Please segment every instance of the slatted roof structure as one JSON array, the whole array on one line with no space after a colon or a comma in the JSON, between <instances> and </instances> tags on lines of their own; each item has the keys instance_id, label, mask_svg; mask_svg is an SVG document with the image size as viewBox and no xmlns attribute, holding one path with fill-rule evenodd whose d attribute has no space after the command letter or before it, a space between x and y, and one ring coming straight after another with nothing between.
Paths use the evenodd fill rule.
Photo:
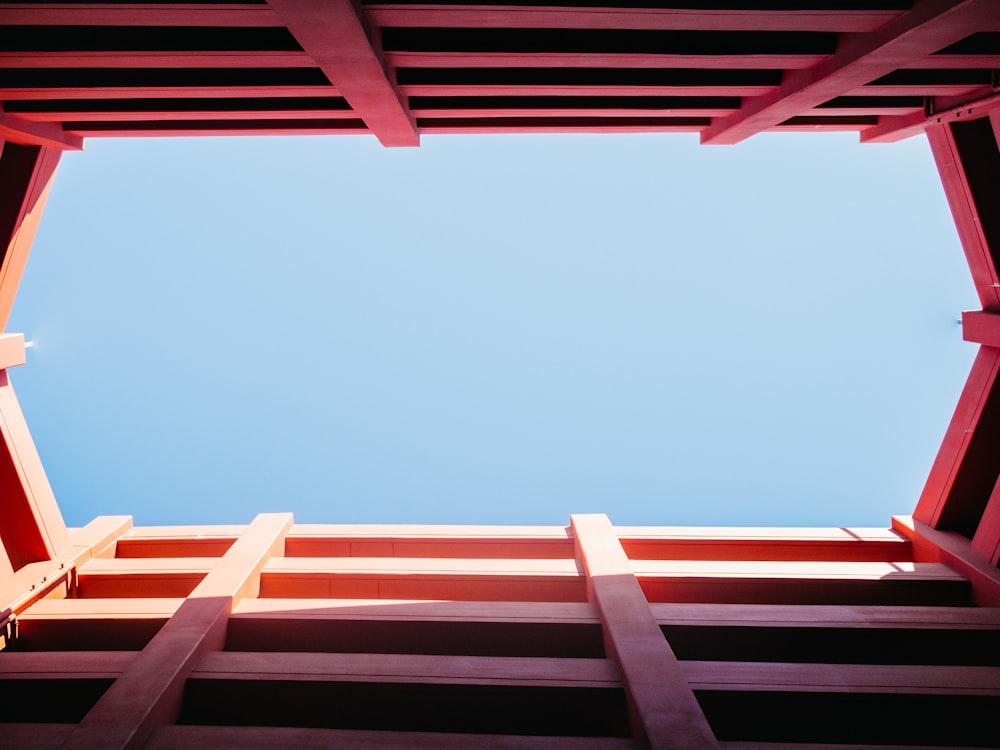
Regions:
<instances>
[{"instance_id":1,"label":"slatted roof structure","mask_svg":"<svg viewBox=\"0 0 1000 750\"><path fill-rule=\"evenodd\" d=\"M865 141L893 140L917 132L927 124L987 105L995 98L1000 57L1000 23L995 3L985 0L954 2L753 2L659 3L634 0L542 3L378 2L259 0L255 2L127 3L0 3L0 98L5 133L44 142L78 146L81 138L130 135L273 133L373 133L385 145L416 145L422 133L666 131L699 132L704 143L733 143L765 130L857 130Z\"/></svg>"},{"instance_id":2,"label":"slatted roof structure","mask_svg":"<svg viewBox=\"0 0 1000 750\"><path fill-rule=\"evenodd\" d=\"M5 325L61 153L93 137L268 134L371 134L386 146L417 146L423 133L576 132L698 132L704 144L733 144L763 131L851 130L867 143L927 134L982 307L963 314L963 337L980 348L920 497L883 529L615 528L605 516L573 516L566 527L459 527L299 525L287 513L263 514L246 526L136 528L129 517L99 517L81 529L67 529L5 370L25 362L23 336L0 334L0 744L22 748L432 748L681 749L1000 747L995 717L1000 706L1000 124L1000 1L920 0L913 2L551 2L536 4L319 1L97 3L0 1L0 320Z\"/></svg>"}]
</instances>

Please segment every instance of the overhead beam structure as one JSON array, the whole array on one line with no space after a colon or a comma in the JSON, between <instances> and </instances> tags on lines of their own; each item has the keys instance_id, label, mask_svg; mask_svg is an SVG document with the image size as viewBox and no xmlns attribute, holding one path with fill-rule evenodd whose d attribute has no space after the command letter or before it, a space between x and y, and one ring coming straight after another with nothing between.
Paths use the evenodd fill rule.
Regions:
<instances>
[{"instance_id":1,"label":"overhead beam structure","mask_svg":"<svg viewBox=\"0 0 1000 750\"><path fill-rule=\"evenodd\" d=\"M371 32L353 0L267 0L270 6L299 43L384 146L418 146L419 140L416 123L380 50L374 46Z\"/></svg>"},{"instance_id":2,"label":"overhead beam structure","mask_svg":"<svg viewBox=\"0 0 1000 750\"><path fill-rule=\"evenodd\" d=\"M750 99L735 113L715 120L701 135L702 144L733 144L785 122L804 110L813 108L895 71L903 64L930 55L982 30L984 13L1000 20L1000 6L988 0L918 0L909 12L873 33L843 36L834 55L809 69L786 73L780 86L768 94Z\"/></svg>"}]
</instances>

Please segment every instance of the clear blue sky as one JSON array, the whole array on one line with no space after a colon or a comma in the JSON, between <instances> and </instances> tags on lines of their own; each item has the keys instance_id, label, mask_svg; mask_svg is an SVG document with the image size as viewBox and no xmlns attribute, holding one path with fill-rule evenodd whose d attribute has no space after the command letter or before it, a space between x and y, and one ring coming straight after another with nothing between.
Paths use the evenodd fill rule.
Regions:
<instances>
[{"instance_id":1,"label":"clear blue sky","mask_svg":"<svg viewBox=\"0 0 1000 750\"><path fill-rule=\"evenodd\" d=\"M928 147L922 137L891 146L860 146L855 135L763 135L736 147L699 147L695 135L426 137L420 150L386 150L364 137L96 140L62 160L9 327L37 342L12 379L68 524L80 525L100 514L131 513L139 524L245 522L260 511L292 511L301 522L566 523L571 512L606 512L618 524L882 526L914 505L974 355L955 320L977 303Z\"/></svg>"}]
</instances>

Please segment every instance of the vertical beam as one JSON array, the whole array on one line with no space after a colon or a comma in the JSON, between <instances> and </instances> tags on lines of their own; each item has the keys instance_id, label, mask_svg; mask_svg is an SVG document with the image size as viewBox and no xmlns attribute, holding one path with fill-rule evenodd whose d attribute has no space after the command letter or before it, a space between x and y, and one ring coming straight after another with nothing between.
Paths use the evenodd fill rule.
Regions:
<instances>
[{"instance_id":1,"label":"vertical beam","mask_svg":"<svg viewBox=\"0 0 1000 750\"><path fill-rule=\"evenodd\" d=\"M6 327L15 296L61 152L56 149L21 145L6 141L0 154L0 255L0 330Z\"/></svg>"},{"instance_id":2,"label":"vertical beam","mask_svg":"<svg viewBox=\"0 0 1000 750\"><path fill-rule=\"evenodd\" d=\"M571 515L571 524L577 546L577 553L586 568L589 600L596 605L602 620L609 657L617 659L621 667L633 719L652 749L675 748L679 750L694 750L719 746L673 652L658 626L621 545L606 515Z\"/></svg>"},{"instance_id":3,"label":"vertical beam","mask_svg":"<svg viewBox=\"0 0 1000 750\"><path fill-rule=\"evenodd\" d=\"M185 681L199 659L205 652L223 649L229 613L235 604L259 590L260 572L269 558L283 550L284 538L292 525L292 514L260 514L226 553L164 626L88 713L63 745L63 750L119 750L142 747L157 726L174 721L179 714Z\"/></svg>"},{"instance_id":4,"label":"vertical beam","mask_svg":"<svg viewBox=\"0 0 1000 750\"><path fill-rule=\"evenodd\" d=\"M418 146L419 138L415 120L396 84L388 63L372 40L372 34L365 21L358 3L348 0L268 0L268 4L306 52L314 61L384 146Z\"/></svg>"},{"instance_id":5,"label":"vertical beam","mask_svg":"<svg viewBox=\"0 0 1000 750\"><path fill-rule=\"evenodd\" d=\"M71 542L62 516L5 369L0 371L0 519L0 536L10 562L15 570L29 563L52 559L67 549Z\"/></svg>"}]
</instances>

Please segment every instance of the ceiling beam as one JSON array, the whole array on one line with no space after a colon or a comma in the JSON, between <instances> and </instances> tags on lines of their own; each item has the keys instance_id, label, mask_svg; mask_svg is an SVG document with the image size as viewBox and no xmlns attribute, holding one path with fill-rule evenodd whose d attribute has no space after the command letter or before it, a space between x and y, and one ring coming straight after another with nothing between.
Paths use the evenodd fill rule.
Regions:
<instances>
[{"instance_id":1,"label":"ceiling beam","mask_svg":"<svg viewBox=\"0 0 1000 750\"><path fill-rule=\"evenodd\" d=\"M779 87L765 95L749 99L738 112L718 120L702 133L701 142L705 144L734 144L777 125L794 116L892 72L912 61L929 55L981 30L986 20L1000 17L1000 4L983 0L918 0L910 11L873 33L846 35L842 39L835 54L811 68L788 73Z\"/></svg>"},{"instance_id":2,"label":"ceiling beam","mask_svg":"<svg viewBox=\"0 0 1000 750\"><path fill-rule=\"evenodd\" d=\"M328 78L384 146L418 146L419 138L415 120L395 82L393 75L357 8L351 0L267 0L270 6L303 48L314 60Z\"/></svg>"},{"instance_id":3,"label":"ceiling beam","mask_svg":"<svg viewBox=\"0 0 1000 750\"><path fill-rule=\"evenodd\" d=\"M0 105L0 137L9 142L21 145L38 146L64 150L83 150L83 139L79 136L67 133L63 130L62 126L56 123L31 121L3 111Z\"/></svg>"},{"instance_id":4,"label":"ceiling beam","mask_svg":"<svg viewBox=\"0 0 1000 750\"><path fill-rule=\"evenodd\" d=\"M886 143L895 142L924 132L930 125L949 122L992 114L1000 110L1000 94L990 87L978 91L975 95L963 98L958 104L938 103L939 97L935 97L931 100L934 105L930 114L921 111L905 115L880 117L877 125L863 132L860 137L861 143Z\"/></svg>"}]
</instances>

